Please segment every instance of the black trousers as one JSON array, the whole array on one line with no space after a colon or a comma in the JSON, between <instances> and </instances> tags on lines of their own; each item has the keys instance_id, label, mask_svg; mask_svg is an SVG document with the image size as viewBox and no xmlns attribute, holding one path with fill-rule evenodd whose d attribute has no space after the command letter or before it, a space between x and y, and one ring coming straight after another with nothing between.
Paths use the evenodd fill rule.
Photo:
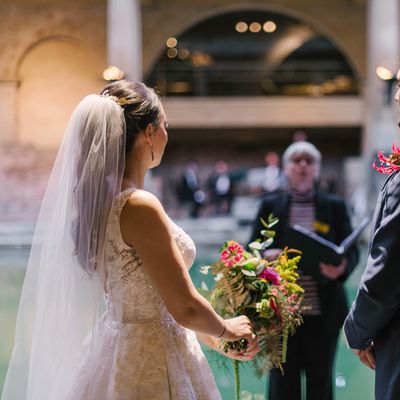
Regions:
<instances>
[{"instance_id":1,"label":"black trousers","mask_svg":"<svg viewBox=\"0 0 400 400\"><path fill-rule=\"evenodd\" d=\"M400 339L400 317L399 312L395 317L379 335L375 340L376 371L375 376L375 400L396 400L400 399Z\"/></svg>"},{"instance_id":2,"label":"black trousers","mask_svg":"<svg viewBox=\"0 0 400 400\"><path fill-rule=\"evenodd\" d=\"M323 328L322 319L320 316L304 316L304 323L298 330L294 336L290 337L288 342L287 361L283 364L284 376L279 369L275 369L270 372L269 387L269 400L301 400L301 377L302 371L305 375L306 381L306 400L333 400L332 378L333 366L336 347L339 332L339 328L333 332L326 333Z\"/></svg>"}]
</instances>

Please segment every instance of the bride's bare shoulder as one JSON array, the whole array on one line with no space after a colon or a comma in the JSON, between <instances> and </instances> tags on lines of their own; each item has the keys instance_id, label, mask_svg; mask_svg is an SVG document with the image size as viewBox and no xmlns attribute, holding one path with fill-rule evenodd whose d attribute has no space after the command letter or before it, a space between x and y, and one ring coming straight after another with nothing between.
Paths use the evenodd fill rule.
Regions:
<instances>
[{"instance_id":1,"label":"bride's bare shoulder","mask_svg":"<svg viewBox=\"0 0 400 400\"><path fill-rule=\"evenodd\" d=\"M122 210L120 221L121 232L123 238L126 243L132 246L139 246L144 243L151 247L153 245L154 237L164 238L167 241L170 233L170 226L169 219L157 197L149 192L142 190L135 190L128 198Z\"/></svg>"},{"instance_id":2,"label":"bride's bare shoulder","mask_svg":"<svg viewBox=\"0 0 400 400\"><path fill-rule=\"evenodd\" d=\"M147 217L151 216L156 217L157 215L160 217L165 215L165 212L159 200L156 196L151 193L147 191L138 189L132 192L128 198L125 204L123 212L129 215L138 217L140 213L140 217L147 216Z\"/></svg>"},{"instance_id":3,"label":"bride's bare shoulder","mask_svg":"<svg viewBox=\"0 0 400 400\"><path fill-rule=\"evenodd\" d=\"M141 207L145 206L152 207L162 207L160 202L158 198L150 192L141 189L137 189L132 192L128 198L126 203L130 207L140 206Z\"/></svg>"}]
</instances>

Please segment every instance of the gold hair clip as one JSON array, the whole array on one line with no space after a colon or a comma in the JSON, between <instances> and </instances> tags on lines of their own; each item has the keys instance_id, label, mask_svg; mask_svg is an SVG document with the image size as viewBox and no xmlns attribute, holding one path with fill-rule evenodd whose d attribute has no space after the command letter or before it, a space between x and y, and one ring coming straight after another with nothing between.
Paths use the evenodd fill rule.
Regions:
<instances>
[{"instance_id":1,"label":"gold hair clip","mask_svg":"<svg viewBox=\"0 0 400 400\"><path fill-rule=\"evenodd\" d=\"M115 96L108 94L110 93L105 93L101 95L101 96L109 99L113 101L118 104L118 105L122 107L123 106L130 103L129 100L128 100L124 97L119 98Z\"/></svg>"},{"instance_id":2,"label":"gold hair clip","mask_svg":"<svg viewBox=\"0 0 400 400\"><path fill-rule=\"evenodd\" d=\"M118 105L123 106L127 104L128 104L128 100L126 98L122 97L123 98L118 98L116 101Z\"/></svg>"}]
</instances>

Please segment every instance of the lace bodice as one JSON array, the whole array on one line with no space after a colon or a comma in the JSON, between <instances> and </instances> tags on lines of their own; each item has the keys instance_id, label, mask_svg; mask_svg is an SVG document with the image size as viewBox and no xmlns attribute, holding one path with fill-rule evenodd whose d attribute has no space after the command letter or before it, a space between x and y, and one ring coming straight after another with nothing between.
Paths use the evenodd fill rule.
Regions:
<instances>
[{"instance_id":1,"label":"lace bodice","mask_svg":"<svg viewBox=\"0 0 400 400\"><path fill-rule=\"evenodd\" d=\"M142 261L134 248L128 245L123 241L120 229L120 217L123 206L134 189L126 189L118 197L109 222L106 253L107 261L107 278L106 285L110 310L114 320L125 322L138 323L148 322L167 314L163 301L153 287L149 277L142 268ZM194 243L188 235L170 219L171 230L186 265L189 269L195 258L196 251Z\"/></svg>"}]
</instances>

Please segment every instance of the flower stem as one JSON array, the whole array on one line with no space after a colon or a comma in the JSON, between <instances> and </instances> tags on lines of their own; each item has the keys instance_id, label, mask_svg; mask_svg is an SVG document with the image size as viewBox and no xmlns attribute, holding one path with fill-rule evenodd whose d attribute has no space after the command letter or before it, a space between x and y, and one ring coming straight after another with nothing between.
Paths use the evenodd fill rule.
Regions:
<instances>
[{"instance_id":1,"label":"flower stem","mask_svg":"<svg viewBox=\"0 0 400 400\"><path fill-rule=\"evenodd\" d=\"M240 400L240 379L239 366L240 362L237 360L233 360L234 368L234 374L235 392L235 400Z\"/></svg>"},{"instance_id":2,"label":"flower stem","mask_svg":"<svg viewBox=\"0 0 400 400\"><path fill-rule=\"evenodd\" d=\"M281 362L284 363L286 362L287 346L288 339L289 335L289 330L286 326L283 330L282 335L282 353Z\"/></svg>"}]
</instances>

